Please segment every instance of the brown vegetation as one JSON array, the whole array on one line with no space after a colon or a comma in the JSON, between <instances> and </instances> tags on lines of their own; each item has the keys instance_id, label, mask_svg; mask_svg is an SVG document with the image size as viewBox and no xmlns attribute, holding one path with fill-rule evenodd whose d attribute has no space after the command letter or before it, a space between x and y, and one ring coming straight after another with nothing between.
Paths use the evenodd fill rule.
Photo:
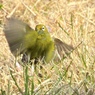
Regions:
<instances>
[{"instance_id":1,"label":"brown vegetation","mask_svg":"<svg viewBox=\"0 0 95 95\"><path fill-rule=\"evenodd\" d=\"M14 94L15 95L19 95L19 92L10 74L10 70L12 70L14 76L18 84L22 90L23 92L24 90L24 84L23 71L24 71L21 66L20 68L14 66L13 57L9 49L8 44L5 38L3 31L3 26L5 21L7 17L11 17L13 16L17 17L27 23L33 28L38 24L41 23L49 27L50 34L59 38L65 42L75 47L76 46L80 43L81 43L70 55L61 62L57 63L52 62L43 66L43 70L40 70L39 67L40 63L37 67L38 68L38 72L40 72L43 77L41 79L38 75L38 74L34 73L34 75L31 75L31 70L29 67L29 75L33 77L31 78L30 79L30 84L32 79L33 79L34 83L34 90L36 94L37 90L40 94L40 95L44 94L47 90L50 95L53 95L51 90L48 89L52 89L55 93L58 89L59 88L63 88L58 95L63 95L66 93L65 95L72 95L71 92L74 95L77 95L76 92L79 95L94 95L95 93L95 52L94 54L95 48L95 40L94 42L95 36L95 1L93 0L2 0L1 2L0 0L0 5L2 5L2 8L0 8L0 89L7 91L8 87L8 81L10 85L10 93ZM62 80L57 84L59 85L55 86L54 86L57 81L58 83L58 79Z\"/></svg>"}]
</instances>

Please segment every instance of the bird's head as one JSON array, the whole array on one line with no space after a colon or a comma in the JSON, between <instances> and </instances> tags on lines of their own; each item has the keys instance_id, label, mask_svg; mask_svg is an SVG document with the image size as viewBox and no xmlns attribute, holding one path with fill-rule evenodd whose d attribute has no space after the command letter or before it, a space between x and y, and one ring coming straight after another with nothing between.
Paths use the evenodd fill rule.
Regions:
<instances>
[{"instance_id":1,"label":"bird's head","mask_svg":"<svg viewBox=\"0 0 95 95\"><path fill-rule=\"evenodd\" d=\"M42 35L40 34L44 34L48 33L48 31L45 25L41 24L37 25L35 29L38 33L38 34Z\"/></svg>"}]
</instances>

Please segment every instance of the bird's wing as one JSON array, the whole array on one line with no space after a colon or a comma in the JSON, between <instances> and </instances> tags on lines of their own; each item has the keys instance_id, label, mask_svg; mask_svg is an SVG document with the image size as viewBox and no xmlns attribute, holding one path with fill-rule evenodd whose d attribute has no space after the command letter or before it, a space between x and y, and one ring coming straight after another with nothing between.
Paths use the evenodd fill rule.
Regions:
<instances>
[{"instance_id":1,"label":"bird's wing","mask_svg":"<svg viewBox=\"0 0 95 95\"><path fill-rule=\"evenodd\" d=\"M56 55L60 58L58 59L61 59L67 55L73 50L75 49L72 47L72 46L65 43L59 39L58 38L54 38L55 45L56 47L56 51L58 55Z\"/></svg>"},{"instance_id":2,"label":"bird's wing","mask_svg":"<svg viewBox=\"0 0 95 95\"><path fill-rule=\"evenodd\" d=\"M31 26L29 26L25 23L24 22L19 20L15 18L9 18L9 20L8 18L4 27L4 32L7 40L9 44L10 49L13 54L16 52L17 54L17 48L21 53L24 49L24 47L22 47L22 43L25 35L27 34L28 30L33 30L33 29L29 27Z\"/></svg>"}]
</instances>

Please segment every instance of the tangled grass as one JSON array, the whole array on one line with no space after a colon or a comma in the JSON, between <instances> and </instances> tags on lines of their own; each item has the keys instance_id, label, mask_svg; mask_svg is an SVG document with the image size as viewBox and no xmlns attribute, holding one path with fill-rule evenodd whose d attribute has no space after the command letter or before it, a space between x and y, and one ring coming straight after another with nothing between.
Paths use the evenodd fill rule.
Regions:
<instances>
[{"instance_id":1,"label":"tangled grass","mask_svg":"<svg viewBox=\"0 0 95 95\"><path fill-rule=\"evenodd\" d=\"M95 95L95 52L94 54L95 48L95 39L94 41L95 35L95 1L93 0L1 0L0 3L0 91L1 89L0 95ZM12 17L10 16L14 16L26 22L32 27L34 28L37 24L42 23L48 27L51 35L59 38L68 44L70 44L75 47L80 43L81 43L70 55L60 62L56 63L57 62L53 62L43 65L41 63L37 65L37 71L32 74L31 67L31 66L22 67L24 66L17 67L14 61L13 60L14 58L9 49L8 44L5 38L3 30L3 26L6 19L6 17ZM44 68L43 69L39 69L40 65Z\"/></svg>"}]
</instances>

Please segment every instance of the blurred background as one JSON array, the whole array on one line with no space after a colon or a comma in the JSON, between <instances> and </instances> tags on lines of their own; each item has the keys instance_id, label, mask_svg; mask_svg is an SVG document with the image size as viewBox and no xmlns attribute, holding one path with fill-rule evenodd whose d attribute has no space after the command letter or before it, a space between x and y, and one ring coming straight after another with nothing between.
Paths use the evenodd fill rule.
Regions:
<instances>
[{"instance_id":1,"label":"blurred background","mask_svg":"<svg viewBox=\"0 0 95 95\"><path fill-rule=\"evenodd\" d=\"M12 59L13 58L14 58L10 51L8 44L4 35L3 28L4 23L5 25L6 18L13 17L14 17L18 18L27 23L34 29L37 24L42 24L46 25L51 35L56 37L60 39L66 43L75 47L80 43L81 43L70 55L70 56L66 58L61 62L57 63L53 63L47 64L43 66L44 70L38 70L42 75L44 77L40 78L36 73L33 77L34 85L34 90L35 94L40 95L44 95L46 92L46 95L54 95L52 94L54 91L55 95L95 95L95 52L94 54L95 48L95 0L0 0L0 89L2 88L3 91L7 91L5 92L8 93L7 90L9 82L10 82L10 91L11 95L21 95L10 74L9 68L13 71L13 74L22 90L23 92L24 90L24 85L23 70L19 70L18 68L14 66ZM31 71L29 68L29 75L31 75ZM39 86L42 82L42 88ZM57 83L59 84L54 84Z\"/></svg>"}]
</instances>

